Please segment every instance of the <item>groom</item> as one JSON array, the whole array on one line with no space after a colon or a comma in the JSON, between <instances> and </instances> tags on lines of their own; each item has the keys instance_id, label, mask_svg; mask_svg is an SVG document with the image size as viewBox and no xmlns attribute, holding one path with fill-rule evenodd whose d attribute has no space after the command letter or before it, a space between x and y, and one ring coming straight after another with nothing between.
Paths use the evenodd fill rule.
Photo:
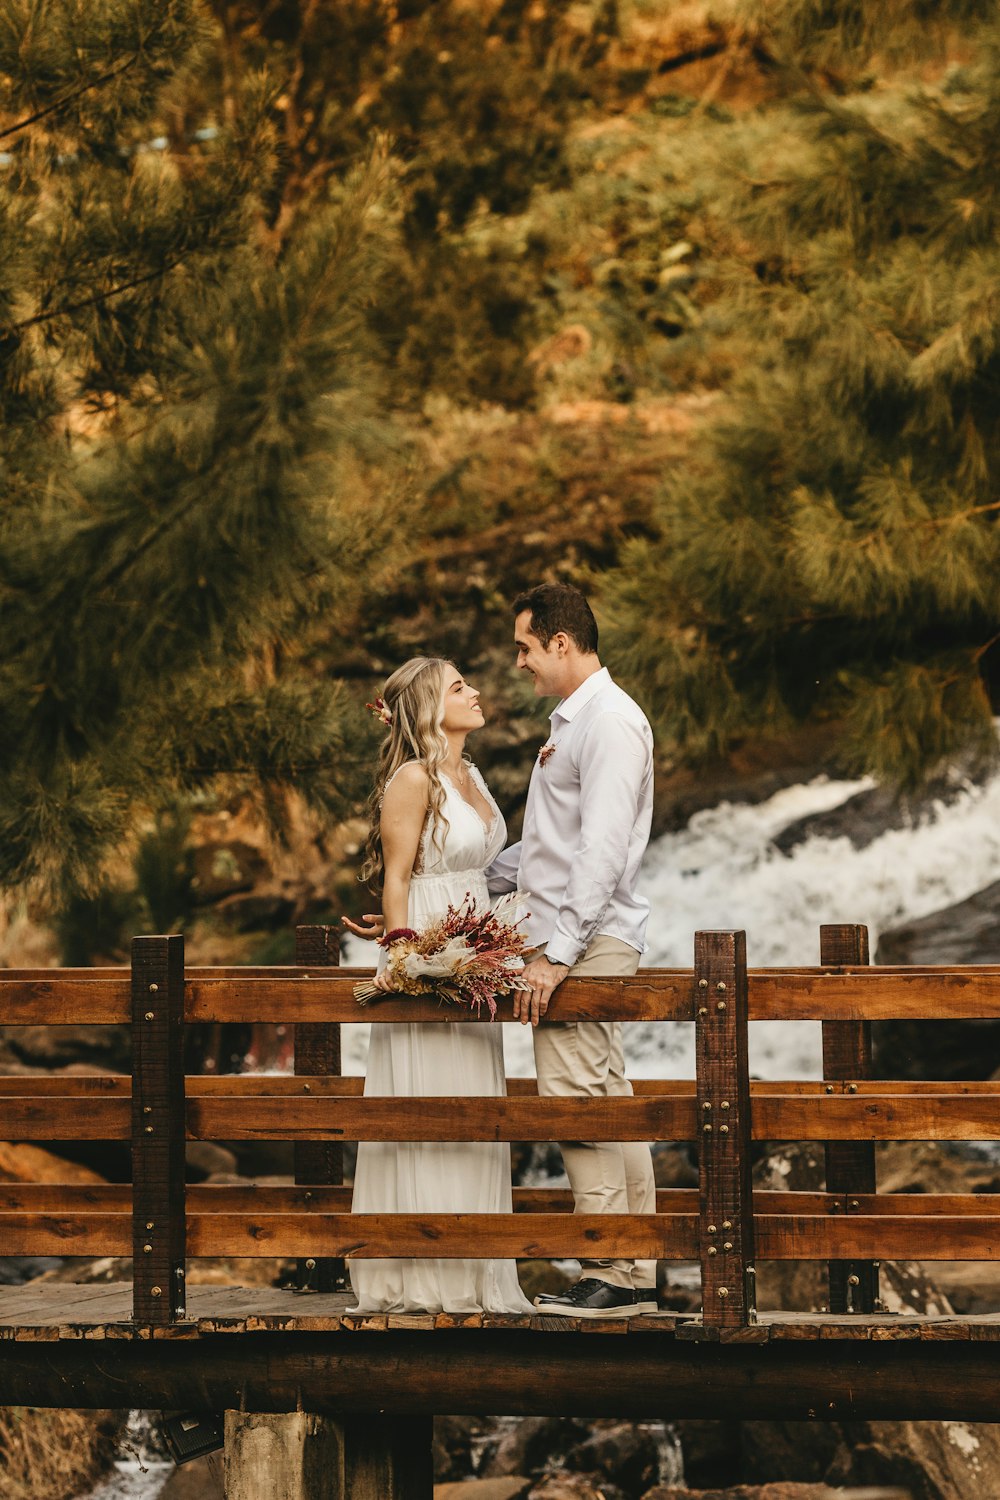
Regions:
<instances>
[{"instance_id":1,"label":"groom","mask_svg":"<svg viewBox=\"0 0 1000 1500\"><path fill-rule=\"evenodd\" d=\"M642 955L649 905L635 892L639 866L649 838L652 804L652 734L644 713L600 665L596 622L586 598L573 586L544 584L514 600L516 664L533 678L537 697L557 697L549 739L540 751L530 781L521 841L504 851L486 873L493 893L519 888L530 893L531 914L525 923L532 954L523 974L531 990L514 996L514 1018L532 1024L539 1094L596 1097L633 1094L624 1070L620 1022L555 1023L538 1028L560 983L568 976L625 975L635 973ZM648 1144L566 1142L560 1145L578 1213L655 1213L655 1186ZM582 1278L564 1294L536 1296L535 1305L544 1313L592 1317L625 1317L656 1310L655 1263L617 1259L582 1261Z\"/></svg>"}]
</instances>

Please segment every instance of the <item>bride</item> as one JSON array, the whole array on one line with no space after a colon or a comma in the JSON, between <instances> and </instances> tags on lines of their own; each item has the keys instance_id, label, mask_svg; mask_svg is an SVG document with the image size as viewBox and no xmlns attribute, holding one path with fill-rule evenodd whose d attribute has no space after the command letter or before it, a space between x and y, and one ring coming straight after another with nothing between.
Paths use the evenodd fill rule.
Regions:
<instances>
[{"instance_id":1,"label":"bride","mask_svg":"<svg viewBox=\"0 0 1000 1500\"><path fill-rule=\"evenodd\" d=\"M489 907L484 870L505 844L505 822L478 769L464 757L465 737L485 723L477 692L449 661L417 656L391 675L375 710L387 729L370 800L370 828L363 877L382 889L385 930L424 927L471 895L477 907ZM355 1213L508 1213L512 1211L510 1148L505 1142L363 1143L359 1145L353 1199ZM372 1024L364 1092L366 1096L464 1095L493 1096L506 1094L501 1026L464 1023ZM531 1312L510 1259L424 1259L350 1260L350 1272L359 1312ZM376 983L391 990L381 950ZM373 933L347 922L354 932Z\"/></svg>"}]
</instances>

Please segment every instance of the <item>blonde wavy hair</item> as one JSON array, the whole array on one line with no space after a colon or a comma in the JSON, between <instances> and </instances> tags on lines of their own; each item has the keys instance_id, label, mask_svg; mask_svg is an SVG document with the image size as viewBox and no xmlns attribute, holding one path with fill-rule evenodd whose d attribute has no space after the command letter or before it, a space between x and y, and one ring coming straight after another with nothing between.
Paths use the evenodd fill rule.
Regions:
<instances>
[{"instance_id":1,"label":"blonde wavy hair","mask_svg":"<svg viewBox=\"0 0 1000 1500\"><path fill-rule=\"evenodd\" d=\"M435 841L442 840L449 825L444 812L445 791L440 778L440 769L445 762L449 747L441 727L443 718L444 672L452 664L444 659L420 656L408 660L387 679L381 696L392 717L379 755L373 787L368 800L369 830L360 878L376 895L380 892L384 874L384 863L380 833L382 800L388 782L404 763L415 760L426 768L429 779L429 799L428 818L433 828ZM420 868L420 850L415 867Z\"/></svg>"}]
</instances>

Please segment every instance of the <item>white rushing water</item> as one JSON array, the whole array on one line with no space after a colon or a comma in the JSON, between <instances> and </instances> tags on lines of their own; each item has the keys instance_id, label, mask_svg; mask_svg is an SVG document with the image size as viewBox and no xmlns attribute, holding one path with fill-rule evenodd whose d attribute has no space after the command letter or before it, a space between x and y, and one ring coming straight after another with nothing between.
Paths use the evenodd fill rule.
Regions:
<instances>
[{"instance_id":1,"label":"white rushing water","mask_svg":"<svg viewBox=\"0 0 1000 1500\"><path fill-rule=\"evenodd\" d=\"M109 1474L87 1495L86 1500L155 1500L175 1470L175 1466L166 1454L151 1413L133 1409L129 1414L119 1441L116 1459Z\"/></svg>"},{"instance_id":2,"label":"white rushing water","mask_svg":"<svg viewBox=\"0 0 1000 1500\"><path fill-rule=\"evenodd\" d=\"M951 804L939 804L915 826L884 832L864 848L856 850L847 838L810 837L783 855L772 842L781 831L802 818L838 807L873 784L869 780L834 781L824 777L783 790L759 805L723 804L695 815L686 828L650 843L640 884L651 905L645 966L690 967L696 929L745 929L749 963L756 967L818 963L819 925L828 922L860 922L868 925L873 951L882 930L958 902L1000 878L1000 774L982 786L968 786ZM751 1027L751 1068L756 1076L788 1079L820 1076L819 1023L765 1022ZM636 1023L626 1027L626 1050L632 1076L693 1077L693 1027L683 1024ZM529 1030L507 1024L504 1037L509 1076L530 1076L534 1071ZM364 1073L368 1026L344 1027L344 1072ZM345 963L374 963L374 946L349 939L345 944Z\"/></svg>"}]
</instances>

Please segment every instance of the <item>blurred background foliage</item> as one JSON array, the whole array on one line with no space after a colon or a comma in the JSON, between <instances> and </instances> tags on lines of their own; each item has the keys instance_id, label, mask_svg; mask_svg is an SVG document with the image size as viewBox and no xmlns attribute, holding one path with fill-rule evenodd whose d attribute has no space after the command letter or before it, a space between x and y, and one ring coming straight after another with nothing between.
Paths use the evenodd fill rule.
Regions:
<instances>
[{"instance_id":1,"label":"blurred background foliage","mask_svg":"<svg viewBox=\"0 0 1000 1500\"><path fill-rule=\"evenodd\" d=\"M828 762L910 789L950 759L992 755L996 684L1000 324L1000 24L995 5L966 0L867 7L841 0L401 0L210 0L11 0L0 9L0 631L0 882L58 917L65 955L115 955L134 924L179 928L214 900L266 952L271 930L346 895L376 734L360 707L384 674L416 650L450 653L482 689L491 720L475 751L515 818L544 716L510 669L510 593L542 578L578 581L599 606L608 662L655 719L664 778L820 730ZM254 827L275 850L265 909L248 898ZM316 878L274 875L282 859Z\"/></svg>"}]
</instances>

